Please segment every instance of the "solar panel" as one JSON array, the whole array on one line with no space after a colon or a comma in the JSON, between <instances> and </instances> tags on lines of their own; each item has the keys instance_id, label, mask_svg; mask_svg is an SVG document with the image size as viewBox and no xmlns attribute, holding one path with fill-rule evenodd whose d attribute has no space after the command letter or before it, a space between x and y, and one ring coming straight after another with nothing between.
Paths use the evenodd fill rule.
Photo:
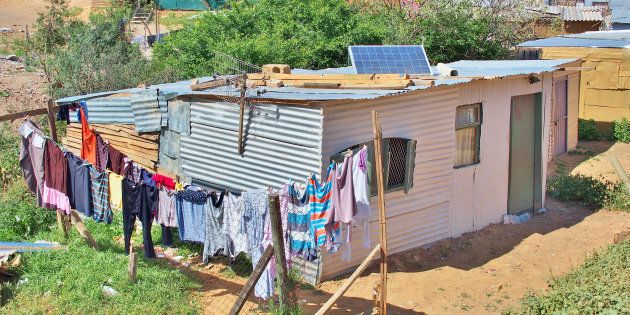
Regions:
<instances>
[{"instance_id":1,"label":"solar panel","mask_svg":"<svg viewBox=\"0 0 630 315\"><path fill-rule=\"evenodd\" d=\"M356 70L356 74L396 74L400 73L413 74L425 74L430 75L431 71L427 55L422 45L384 45L382 46L349 46L349 53L352 63Z\"/></svg>"}]
</instances>

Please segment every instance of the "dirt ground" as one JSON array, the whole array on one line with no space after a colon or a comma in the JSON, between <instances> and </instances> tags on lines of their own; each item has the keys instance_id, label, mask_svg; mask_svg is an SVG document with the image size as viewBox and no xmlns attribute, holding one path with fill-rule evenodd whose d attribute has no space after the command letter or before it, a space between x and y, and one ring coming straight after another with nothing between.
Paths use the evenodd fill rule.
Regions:
<instances>
[{"instance_id":1,"label":"dirt ground","mask_svg":"<svg viewBox=\"0 0 630 315\"><path fill-rule=\"evenodd\" d=\"M0 115L32 109L41 108L45 108L48 97L46 95L46 81L42 72L36 69L28 69L23 63L4 60L0 60Z\"/></svg>"},{"instance_id":2,"label":"dirt ground","mask_svg":"<svg viewBox=\"0 0 630 315\"><path fill-rule=\"evenodd\" d=\"M562 155L557 158L549 164L549 174L551 175L558 171L559 168L563 168L575 175L580 174L592 177L597 178L603 181L617 182L621 179L616 173L609 159L612 156L616 156L626 172L630 174L630 144L625 143L606 141L584 141L579 143L578 148L571 153Z\"/></svg>"},{"instance_id":3,"label":"dirt ground","mask_svg":"<svg viewBox=\"0 0 630 315\"><path fill-rule=\"evenodd\" d=\"M7 27L28 25L29 27L36 21L37 13L45 9L49 2L42 0L0 0L0 27ZM69 0L69 7L77 7L81 8L81 12L78 17L85 20L89 15L91 7L91 0ZM19 27L15 29L19 31Z\"/></svg>"}]
</instances>

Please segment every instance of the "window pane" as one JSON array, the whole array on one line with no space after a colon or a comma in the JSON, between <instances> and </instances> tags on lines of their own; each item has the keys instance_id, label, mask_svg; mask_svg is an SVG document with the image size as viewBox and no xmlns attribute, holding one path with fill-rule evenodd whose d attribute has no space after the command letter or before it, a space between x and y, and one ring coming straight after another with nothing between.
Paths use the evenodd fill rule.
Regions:
<instances>
[{"instance_id":1,"label":"window pane","mask_svg":"<svg viewBox=\"0 0 630 315\"><path fill-rule=\"evenodd\" d=\"M474 105L472 106L462 106L457 108L456 113L456 126L469 125L475 123L480 123L480 105Z\"/></svg>"},{"instance_id":2,"label":"window pane","mask_svg":"<svg viewBox=\"0 0 630 315\"><path fill-rule=\"evenodd\" d=\"M478 148L477 139L478 127L475 126L473 127L464 128L456 130L456 149L455 166L460 166L472 164L476 163L478 154L477 153Z\"/></svg>"},{"instance_id":3,"label":"window pane","mask_svg":"<svg viewBox=\"0 0 630 315\"><path fill-rule=\"evenodd\" d=\"M389 169L386 188L397 186L404 184L407 158L407 139L395 138L389 138Z\"/></svg>"}]
</instances>

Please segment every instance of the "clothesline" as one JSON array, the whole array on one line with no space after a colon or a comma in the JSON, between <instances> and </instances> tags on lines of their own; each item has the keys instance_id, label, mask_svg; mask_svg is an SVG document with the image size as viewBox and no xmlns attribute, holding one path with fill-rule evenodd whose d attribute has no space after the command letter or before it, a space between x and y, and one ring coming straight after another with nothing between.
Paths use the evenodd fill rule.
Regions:
<instances>
[{"instance_id":1,"label":"clothesline","mask_svg":"<svg viewBox=\"0 0 630 315\"><path fill-rule=\"evenodd\" d=\"M125 252L129 254L130 240L136 220L141 220L145 258L156 258L150 230L154 219L162 228L162 245L172 246L172 228L177 228L181 241L199 242L204 244L203 259L206 263L219 253L233 259L241 252L245 252L256 263L271 240L268 203L269 194L274 193L280 196L283 235L287 258L301 256L310 261L317 259L321 246L333 254L341 250L343 259L349 261L351 253L351 222L359 222L364 226L363 245L370 248L369 219L371 215L367 171L367 148L363 148L355 154L346 153L341 163L332 162L328 168L326 180L321 182L314 173L307 180L303 192L292 179L280 189L263 189L245 192L239 196L230 193L208 190L192 185L184 185L165 175L152 173L139 166L90 129L84 111L80 109L82 136L81 158L76 156L45 136L33 122L25 121L20 128L22 139L20 161L28 187L38 196L38 205L68 214L73 208L96 221L110 224L113 220L112 208L122 209ZM273 294L274 271L271 263L256 287L256 296L266 298Z\"/></svg>"}]
</instances>

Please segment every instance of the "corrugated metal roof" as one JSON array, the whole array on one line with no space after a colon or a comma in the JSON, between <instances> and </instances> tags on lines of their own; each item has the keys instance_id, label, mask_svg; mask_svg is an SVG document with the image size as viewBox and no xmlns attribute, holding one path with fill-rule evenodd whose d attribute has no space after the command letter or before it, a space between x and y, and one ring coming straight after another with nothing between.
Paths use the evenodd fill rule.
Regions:
<instances>
[{"instance_id":1,"label":"corrugated metal roof","mask_svg":"<svg viewBox=\"0 0 630 315\"><path fill-rule=\"evenodd\" d=\"M619 31L611 30L609 31L590 31L578 34L571 34L563 35L563 37L573 38L594 39L598 39L621 40L630 40L630 31Z\"/></svg>"},{"instance_id":2,"label":"corrugated metal roof","mask_svg":"<svg viewBox=\"0 0 630 315\"><path fill-rule=\"evenodd\" d=\"M598 39L586 38L564 37L555 37L530 41L519 44L518 47L579 47L602 48L630 48L630 40L622 39L615 40L611 39Z\"/></svg>"},{"instance_id":3,"label":"corrugated metal roof","mask_svg":"<svg viewBox=\"0 0 630 315\"><path fill-rule=\"evenodd\" d=\"M88 119L90 123L101 124L134 124L135 122L134 116L131 109L130 98L129 96L119 97L114 97L110 96L108 97L104 97L89 99L86 102L88 110ZM76 115L70 115L70 121L73 123L79 122Z\"/></svg>"},{"instance_id":4,"label":"corrugated metal roof","mask_svg":"<svg viewBox=\"0 0 630 315\"><path fill-rule=\"evenodd\" d=\"M413 91L431 88L432 86L420 85L422 86L413 86L400 90L363 89L322 89L287 87L276 88L260 87L258 91L266 91L260 96L267 99L282 100L310 101L349 100L365 100L407 93ZM574 61L573 59L553 60L530 60L524 65L523 61L459 61L448 65L452 67L459 67L460 76L480 76L491 78L514 75L552 71L561 64ZM160 90L160 110L162 114L162 125L164 127L167 119L166 106L161 102L179 96L227 95L234 96L230 91L223 87L199 91L194 91L190 89L191 79L177 82L153 85L145 89L133 89L125 90L133 94L147 90L151 91ZM473 79L445 76L434 81L433 87L437 86L463 84ZM113 92L97 93L60 99L57 103L66 103L80 100L98 98L99 96L113 94ZM327 69L319 71L301 69L294 73L336 73L334 69ZM348 73L352 67L339 68L339 73ZM211 81L213 78L202 78L199 82ZM256 94L256 90L250 89L252 94Z\"/></svg>"},{"instance_id":5,"label":"corrugated metal roof","mask_svg":"<svg viewBox=\"0 0 630 315\"><path fill-rule=\"evenodd\" d=\"M603 21L604 19L600 8L596 7L585 7L564 6L562 9L562 19L565 21Z\"/></svg>"},{"instance_id":6,"label":"corrugated metal roof","mask_svg":"<svg viewBox=\"0 0 630 315\"><path fill-rule=\"evenodd\" d=\"M626 24L626 23L630 24L630 10L620 9L614 9L616 10L612 10L611 18L611 22L614 23L622 23Z\"/></svg>"},{"instance_id":7,"label":"corrugated metal roof","mask_svg":"<svg viewBox=\"0 0 630 315\"><path fill-rule=\"evenodd\" d=\"M466 60L449 63L448 66L458 71L458 75L463 76L482 76L486 78L501 77L516 75L540 73L552 71L561 65L575 61L576 59L558 59L556 60L500 60L478 61L468 61Z\"/></svg>"}]
</instances>

